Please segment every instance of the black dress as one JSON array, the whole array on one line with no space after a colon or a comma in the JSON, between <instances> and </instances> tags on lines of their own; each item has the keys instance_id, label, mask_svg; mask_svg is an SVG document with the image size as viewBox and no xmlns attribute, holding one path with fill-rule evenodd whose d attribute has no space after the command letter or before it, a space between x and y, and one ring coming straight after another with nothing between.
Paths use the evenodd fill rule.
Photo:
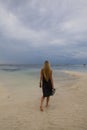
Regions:
<instances>
[{"instance_id":1,"label":"black dress","mask_svg":"<svg viewBox=\"0 0 87 130\"><path fill-rule=\"evenodd\" d=\"M52 84L50 78L47 82L44 76L43 74L42 87L43 93L43 97L47 97L52 95Z\"/></svg>"}]
</instances>

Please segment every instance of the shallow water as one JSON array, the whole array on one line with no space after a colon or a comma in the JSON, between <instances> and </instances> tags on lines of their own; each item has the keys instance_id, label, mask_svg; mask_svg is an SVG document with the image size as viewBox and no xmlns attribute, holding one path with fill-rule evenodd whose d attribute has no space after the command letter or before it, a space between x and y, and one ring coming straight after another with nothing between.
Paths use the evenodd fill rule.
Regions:
<instances>
[{"instance_id":1,"label":"shallow water","mask_svg":"<svg viewBox=\"0 0 87 130\"><path fill-rule=\"evenodd\" d=\"M20 66L14 65L13 66L7 65L3 65L5 66L0 66L0 81L4 86L12 88L17 88L22 87L20 88L25 87L30 87L28 88L36 86L39 84L40 70L40 66L30 66L26 65L28 66L18 65ZM71 76L68 74L64 73L64 70L72 70L82 72L87 72L87 66L83 67L85 66L79 65L68 65L66 66L52 66L53 74L53 78L55 82L57 82L61 83L67 81L65 82L70 81L72 81L76 79L76 77L72 76Z\"/></svg>"}]
</instances>

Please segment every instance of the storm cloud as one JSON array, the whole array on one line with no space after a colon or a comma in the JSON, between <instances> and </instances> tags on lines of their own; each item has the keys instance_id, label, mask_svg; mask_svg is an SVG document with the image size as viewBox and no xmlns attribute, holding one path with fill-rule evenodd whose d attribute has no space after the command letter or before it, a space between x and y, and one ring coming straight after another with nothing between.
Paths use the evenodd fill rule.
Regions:
<instances>
[{"instance_id":1,"label":"storm cloud","mask_svg":"<svg viewBox=\"0 0 87 130\"><path fill-rule=\"evenodd\" d=\"M40 63L44 61L46 59L50 60L53 63L87 63L87 25L86 27L87 19L87 0L56 0L0 0L0 63Z\"/></svg>"}]
</instances>

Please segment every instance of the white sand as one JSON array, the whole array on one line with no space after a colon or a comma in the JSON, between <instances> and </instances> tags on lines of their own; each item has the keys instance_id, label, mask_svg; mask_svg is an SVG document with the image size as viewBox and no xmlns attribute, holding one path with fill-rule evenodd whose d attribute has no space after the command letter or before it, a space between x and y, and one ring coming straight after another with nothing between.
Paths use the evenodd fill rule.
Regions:
<instances>
[{"instance_id":1,"label":"white sand","mask_svg":"<svg viewBox=\"0 0 87 130\"><path fill-rule=\"evenodd\" d=\"M32 88L30 92L29 89L29 88L19 90L16 94L16 91L12 92L5 88L7 87L2 86L2 83L0 86L0 130L87 130L87 85L87 74L80 73L67 71L66 73L73 76L77 78L75 82L74 83L69 81L70 82L65 83L64 81L63 84L59 84L56 80L55 84L56 90L56 94L52 97L51 98L49 107L47 108L44 107L44 112L41 112L39 109L40 98L41 94L41 90L38 86L38 83L35 89ZM44 105L45 107L45 102Z\"/></svg>"}]
</instances>

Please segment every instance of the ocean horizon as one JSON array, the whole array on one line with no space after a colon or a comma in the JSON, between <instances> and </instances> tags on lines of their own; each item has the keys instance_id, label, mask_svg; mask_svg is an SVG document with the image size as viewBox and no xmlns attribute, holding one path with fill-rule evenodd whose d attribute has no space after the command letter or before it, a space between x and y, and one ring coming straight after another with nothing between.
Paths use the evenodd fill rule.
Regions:
<instances>
[{"instance_id":1,"label":"ocean horizon","mask_svg":"<svg viewBox=\"0 0 87 130\"><path fill-rule=\"evenodd\" d=\"M0 64L0 71L9 71L7 72L20 71L27 70L30 69L28 70L33 69L40 69L44 66L41 64ZM85 72L86 71L87 73L87 64L55 64L51 65L51 68L55 70L55 69L60 70L70 70L81 71Z\"/></svg>"}]
</instances>

